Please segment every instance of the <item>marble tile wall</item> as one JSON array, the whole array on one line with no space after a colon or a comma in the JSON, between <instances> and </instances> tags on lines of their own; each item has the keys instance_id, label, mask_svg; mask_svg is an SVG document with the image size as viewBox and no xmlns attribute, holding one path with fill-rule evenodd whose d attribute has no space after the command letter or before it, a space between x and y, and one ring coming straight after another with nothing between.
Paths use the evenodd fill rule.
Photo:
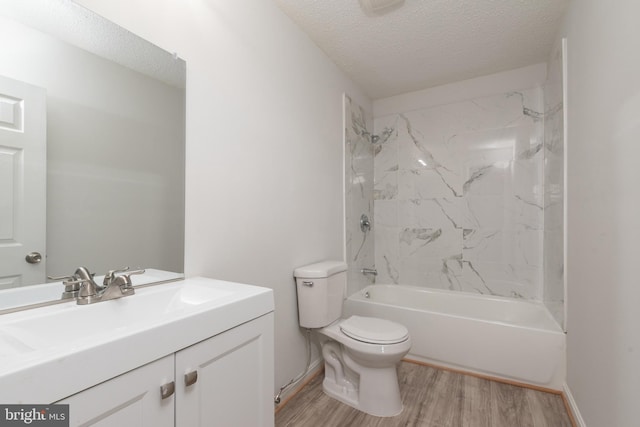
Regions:
<instances>
[{"instance_id":1,"label":"marble tile wall","mask_svg":"<svg viewBox=\"0 0 640 427\"><path fill-rule=\"evenodd\" d=\"M544 172L544 262L544 303L559 323L564 326L564 172L564 113L563 90L563 51L562 42L560 41L554 46L548 63L547 78L544 87L544 107L545 111L544 124L544 155L545 159Z\"/></svg>"},{"instance_id":2,"label":"marble tile wall","mask_svg":"<svg viewBox=\"0 0 640 427\"><path fill-rule=\"evenodd\" d=\"M362 108L354 103L346 94L344 100L344 113L345 133L344 137L345 167L345 206L346 260L348 264L348 295L354 293L373 282L374 276L365 276L359 271L363 268L374 268L374 238L373 234L374 216L372 195L373 191L373 146L371 142L371 134L372 124ZM364 234L360 228L360 218L362 214L368 215L372 230Z\"/></svg>"},{"instance_id":3,"label":"marble tile wall","mask_svg":"<svg viewBox=\"0 0 640 427\"><path fill-rule=\"evenodd\" d=\"M544 197L543 180L543 113L542 88L512 92L377 118L373 121L377 140L374 145L374 202L375 264L378 271L377 283L394 283L540 300L542 295Z\"/></svg>"}]
</instances>

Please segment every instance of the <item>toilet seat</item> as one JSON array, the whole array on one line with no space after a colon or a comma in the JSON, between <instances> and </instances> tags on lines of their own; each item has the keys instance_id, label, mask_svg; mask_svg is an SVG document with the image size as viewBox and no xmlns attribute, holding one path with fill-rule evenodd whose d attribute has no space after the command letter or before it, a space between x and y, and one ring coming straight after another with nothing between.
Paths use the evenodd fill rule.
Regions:
<instances>
[{"instance_id":1,"label":"toilet seat","mask_svg":"<svg viewBox=\"0 0 640 427\"><path fill-rule=\"evenodd\" d=\"M362 342L376 344L393 344L402 342L407 340L409 336L407 328L400 324L383 319L368 317L356 316L352 316L340 322L340 328L341 332L351 338Z\"/></svg>"}]
</instances>

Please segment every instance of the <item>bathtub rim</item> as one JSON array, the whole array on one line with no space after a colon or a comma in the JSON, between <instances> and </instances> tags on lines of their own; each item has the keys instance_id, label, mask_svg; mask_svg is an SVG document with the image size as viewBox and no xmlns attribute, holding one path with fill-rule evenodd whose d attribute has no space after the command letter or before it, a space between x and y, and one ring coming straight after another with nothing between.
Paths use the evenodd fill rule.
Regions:
<instances>
[{"instance_id":1,"label":"bathtub rim","mask_svg":"<svg viewBox=\"0 0 640 427\"><path fill-rule=\"evenodd\" d=\"M465 291L459 291L437 288L431 288L400 284L371 284L348 296L345 300L360 301L370 304L401 308L407 310L418 312L428 312L450 317L484 322L509 327L521 328L548 333L557 333L566 335L566 331L560 326L555 318L542 301L532 300L494 295L489 295ZM410 307L383 301L378 301L365 297L364 294L367 290L374 287L379 287L392 288L397 287L411 291L427 294L443 294L458 297L464 297L479 300L532 305L546 313L554 328L553 329L544 327L483 318L458 314L449 313L444 310L440 311Z\"/></svg>"}]
</instances>

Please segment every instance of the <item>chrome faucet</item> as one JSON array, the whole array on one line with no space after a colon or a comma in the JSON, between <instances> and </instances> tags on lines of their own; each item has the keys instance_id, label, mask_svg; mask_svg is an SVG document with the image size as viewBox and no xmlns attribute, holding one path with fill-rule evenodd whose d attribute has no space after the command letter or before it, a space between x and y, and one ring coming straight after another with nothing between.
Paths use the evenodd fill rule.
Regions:
<instances>
[{"instance_id":1,"label":"chrome faucet","mask_svg":"<svg viewBox=\"0 0 640 427\"><path fill-rule=\"evenodd\" d=\"M129 266L123 269L110 271L105 275L102 286L98 284L93 280L94 274L90 273L86 267L79 267L72 276L58 277L49 277L49 279L58 280L64 279L63 284L66 288L61 298L76 298L77 305L85 305L115 299L135 294L130 275L142 274L146 271L144 269L129 271Z\"/></svg>"},{"instance_id":2,"label":"chrome faucet","mask_svg":"<svg viewBox=\"0 0 640 427\"><path fill-rule=\"evenodd\" d=\"M367 268L363 268L359 271L363 274L366 275L371 275L375 276L378 274L376 269Z\"/></svg>"},{"instance_id":3,"label":"chrome faucet","mask_svg":"<svg viewBox=\"0 0 640 427\"><path fill-rule=\"evenodd\" d=\"M89 279L85 280L85 285L81 287L77 300L77 304L81 305L85 305L119 298L132 295L135 293L130 276L136 274L142 274L146 271L144 269L129 271L129 266L123 269L115 270L111 270L105 275L102 286L97 285L89 274Z\"/></svg>"}]
</instances>

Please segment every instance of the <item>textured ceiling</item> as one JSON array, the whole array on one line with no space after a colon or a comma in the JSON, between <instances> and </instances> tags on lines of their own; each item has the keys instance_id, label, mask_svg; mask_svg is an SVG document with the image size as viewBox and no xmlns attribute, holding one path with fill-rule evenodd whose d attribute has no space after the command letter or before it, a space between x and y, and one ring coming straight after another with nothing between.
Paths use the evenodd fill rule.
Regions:
<instances>
[{"instance_id":1,"label":"textured ceiling","mask_svg":"<svg viewBox=\"0 0 640 427\"><path fill-rule=\"evenodd\" d=\"M26 1L10 0L0 0L0 15L14 20L92 53L136 71L150 76L171 85L184 88L185 72L184 62L175 60L171 54L83 7L67 0L30 0Z\"/></svg>"},{"instance_id":2,"label":"textured ceiling","mask_svg":"<svg viewBox=\"0 0 640 427\"><path fill-rule=\"evenodd\" d=\"M284 12L304 30L316 44L372 98L376 99L512 69L546 61L562 15L570 0L406 0L403 7L380 16L366 16L357 0L274 0Z\"/></svg>"}]
</instances>

